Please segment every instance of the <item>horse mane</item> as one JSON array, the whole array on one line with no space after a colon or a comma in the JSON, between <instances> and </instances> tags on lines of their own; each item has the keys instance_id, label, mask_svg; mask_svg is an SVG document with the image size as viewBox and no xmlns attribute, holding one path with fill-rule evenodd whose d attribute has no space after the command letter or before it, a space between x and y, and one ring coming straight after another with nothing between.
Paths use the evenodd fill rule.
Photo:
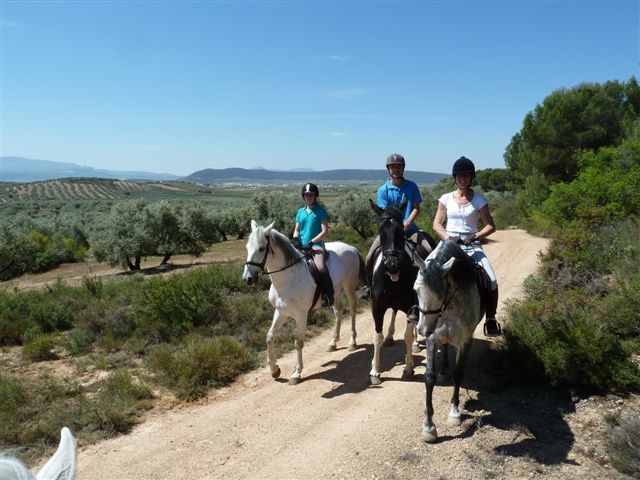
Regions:
<instances>
[{"instance_id":1,"label":"horse mane","mask_svg":"<svg viewBox=\"0 0 640 480\"><path fill-rule=\"evenodd\" d=\"M297 250L286 236L274 229L271 229L271 238L273 242L274 246L278 247L282 252L284 256L286 265L291 264L297 261L303 254Z\"/></svg>"},{"instance_id":2,"label":"horse mane","mask_svg":"<svg viewBox=\"0 0 640 480\"><path fill-rule=\"evenodd\" d=\"M441 272L443 264L453 257L456 259L449 273L453 281L458 285L462 287L466 286L475 282L477 271L475 264L471 258L461 249L459 245L452 241L446 241L438 250L434 258L428 261L422 271L422 277L424 277L424 282L438 295L443 297L446 292L446 282Z\"/></svg>"}]
</instances>

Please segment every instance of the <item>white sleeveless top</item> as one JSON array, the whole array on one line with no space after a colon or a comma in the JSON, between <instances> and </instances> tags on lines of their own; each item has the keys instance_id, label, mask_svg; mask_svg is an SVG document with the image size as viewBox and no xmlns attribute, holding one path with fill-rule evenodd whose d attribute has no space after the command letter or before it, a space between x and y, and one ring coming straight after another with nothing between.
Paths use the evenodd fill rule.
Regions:
<instances>
[{"instance_id":1,"label":"white sleeveless top","mask_svg":"<svg viewBox=\"0 0 640 480\"><path fill-rule=\"evenodd\" d=\"M475 192L471 202L461 205L456 202L453 196L453 192L443 194L438 201L446 207L447 217L447 223L445 228L448 234L453 236L477 233L478 229L477 223L479 216L479 210L487 204L486 199Z\"/></svg>"}]
</instances>

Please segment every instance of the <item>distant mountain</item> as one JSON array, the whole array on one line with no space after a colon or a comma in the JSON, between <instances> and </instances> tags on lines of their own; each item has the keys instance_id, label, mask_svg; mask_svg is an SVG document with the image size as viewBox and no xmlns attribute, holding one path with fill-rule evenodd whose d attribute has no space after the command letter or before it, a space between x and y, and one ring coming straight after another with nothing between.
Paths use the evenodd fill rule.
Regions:
<instances>
[{"instance_id":1,"label":"distant mountain","mask_svg":"<svg viewBox=\"0 0 640 480\"><path fill-rule=\"evenodd\" d=\"M267 183L290 182L304 182L308 181L338 183L344 182L348 183L353 182L363 183L382 182L388 178L387 170L342 169L319 171L278 171L258 169L226 168L228 169L206 169L195 172L181 179L188 182L207 184L230 183ZM438 173L415 171L406 171L405 176L415 182L421 184L427 184L434 183L450 175Z\"/></svg>"},{"instance_id":2,"label":"distant mountain","mask_svg":"<svg viewBox=\"0 0 640 480\"><path fill-rule=\"evenodd\" d=\"M12 156L10 157L0 157L0 181L11 182L24 182L39 181L71 177L88 177L116 179L159 180L175 180L181 177L167 173L156 173L140 171L122 171L97 169L72 163L57 162L44 160L38 160Z\"/></svg>"}]
</instances>

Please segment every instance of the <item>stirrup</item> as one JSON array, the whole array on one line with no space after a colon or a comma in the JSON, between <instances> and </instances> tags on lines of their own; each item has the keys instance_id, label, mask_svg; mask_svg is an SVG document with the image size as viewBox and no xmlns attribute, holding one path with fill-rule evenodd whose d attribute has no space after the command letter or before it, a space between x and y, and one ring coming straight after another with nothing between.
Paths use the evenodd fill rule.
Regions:
<instances>
[{"instance_id":1,"label":"stirrup","mask_svg":"<svg viewBox=\"0 0 640 480\"><path fill-rule=\"evenodd\" d=\"M500 336L502 333L500 325L495 318L490 318L486 320L483 327L485 336L490 337Z\"/></svg>"},{"instance_id":2,"label":"stirrup","mask_svg":"<svg viewBox=\"0 0 640 480\"><path fill-rule=\"evenodd\" d=\"M418 323L419 319L419 305L414 305L408 310L407 315L407 322L410 323Z\"/></svg>"}]
</instances>

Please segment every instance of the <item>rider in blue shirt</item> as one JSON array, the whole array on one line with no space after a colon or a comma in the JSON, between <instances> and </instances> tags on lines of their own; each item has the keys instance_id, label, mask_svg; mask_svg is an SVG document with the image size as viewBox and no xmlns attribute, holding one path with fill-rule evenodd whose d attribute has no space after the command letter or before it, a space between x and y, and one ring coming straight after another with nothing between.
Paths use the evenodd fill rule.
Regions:
<instances>
[{"instance_id":1,"label":"rider in blue shirt","mask_svg":"<svg viewBox=\"0 0 640 480\"><path fill-rule=\"evenodd\" d=\"M379 207L385 208L391 205L400 205L404 197L408 200L403 219L405 232L413 242L424 248L423 257L425 257L431 252L433 247L429 241L429 236L418 228L415 221L420 212L420 206L422 199L418 186L413 182L404 178L405 160L403 156L397 153L393 153L386 158L386 167L390 178L377 190L377 203ZM366 257L367 271L371 273L373 258L375 251L380 245L380 239L378 235L374 240ZM364 298L368 298L370 291L370 278L369 285L359 295Z\"/></svg>"},{"instance_id":2,"label":"rider in blue shirt","mask_svg":"<svg viewBox=\"0 0 640 480\"><path fill-rule=\"evenodd\" d=\"M323 239L325 238L328 232L328 222L329 216L325 209L316 202L319 195L319 189L315 184L309 183L304 185L302 192L302 196L305 201L305 206L299 209L296 215L296 223L293 236L294 240L294 245L301 247L309 247L313 254L314 262L320 274L321 288L323 292L323 306L332 306L334 302L334 293L333 284L329 273L325 265L325 258L326 252Z\"/></svg>"}]
</instances>

